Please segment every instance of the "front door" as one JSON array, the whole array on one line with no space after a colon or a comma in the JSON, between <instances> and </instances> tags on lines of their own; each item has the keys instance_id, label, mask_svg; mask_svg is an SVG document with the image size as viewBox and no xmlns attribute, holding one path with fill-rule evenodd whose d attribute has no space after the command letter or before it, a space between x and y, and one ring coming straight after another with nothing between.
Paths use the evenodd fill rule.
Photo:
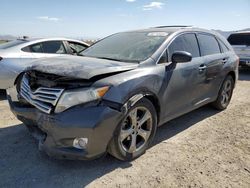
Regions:
<instances>
[{"instance_id":1,"label":"front door","mask_svg":"<svg viewBox=\"0 0 250 188\"><path fill-rule=\"evenodd\" d=\"M162 100L162 113L163 121L166 121L189 111L193 109L195 103L200 100L203 93L200 87L201 83L204 83L205 75L200 73L199 68L204 62L204 58L199 56L200 54L197 39L195 34L191 33L182 34L173 40L167 50L170 63L172 58L170 58L175 51L186 51L192 54L192 61L183 63L176 63L178 64L171 63L165 67L165 79L161 89Z\"/></svg>"}]
</instances>

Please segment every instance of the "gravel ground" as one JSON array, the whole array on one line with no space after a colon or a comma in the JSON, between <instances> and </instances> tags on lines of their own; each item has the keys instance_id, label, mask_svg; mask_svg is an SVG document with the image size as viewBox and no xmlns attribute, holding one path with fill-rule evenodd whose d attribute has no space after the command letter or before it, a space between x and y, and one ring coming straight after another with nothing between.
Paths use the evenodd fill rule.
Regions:
<instances>
[{"instance_id":1,"label":"gravel ground","mask_svg":"<svg viewBox=\"0 0 250 188\"><path fill-rule=\"evenodd\" d=\"M240 73L240 80L239 80L230 105L227 110L220 112L214 110L207 106L194 111L174 120L159 128L154 144L143 156L132 162L121 162L109 156L93 161L69 161L55 160L48 157L37 149L37 143L29 134L21 123L10 112L6 101L3 94L0 98L0 187L61 187L163 187L250 187L250 78L250 71L245 71Z\"/></svg>"}]
</instances>

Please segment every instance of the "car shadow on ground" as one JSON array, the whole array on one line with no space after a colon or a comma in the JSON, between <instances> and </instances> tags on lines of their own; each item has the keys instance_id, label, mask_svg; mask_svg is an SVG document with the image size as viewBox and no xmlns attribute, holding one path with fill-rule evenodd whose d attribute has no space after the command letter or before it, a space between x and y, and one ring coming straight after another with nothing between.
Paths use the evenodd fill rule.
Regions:
<instances>
[{"instance_id":1,"label":"car shadow on ground","mask_svg":"<svg viewBox=\"0 0 250 188\"><path fill-rule=\"evenodd\" d=\"M239 69L239 80L246 81L250 81L250 69Z\"/></svg>"},{"instance_id":2,"label":"car shadow on ground","mask_svg":"<svg viewBox=\"0 0 250 188\"><path fill-rule=\"evenodd\" d=\"M6 100L6 91L4 90L0 90L0 101L5 100Z\"/></svg>"},{"instance_id":3,"label":"car shadow on ground","mask_svg":"<svg viewBox=\"0 0 250 188\"><path fill-rule=\"evenodd\" d=\"M172 120L166 123L158 128L154 143L152 147L157 144L172 137L194 125L199 122L220 112L221 111L216 110L209 105L202 107L201 108L186 114L178 118Z\"/></svg>"},{"instance_id":4,"label":"car shadow on ground","mask_svg":"<svg viewBox=\"0 0 250 188\"><path fill-rule=\"evenodd\" d=\"M30 136L28 132L22 124L18 125L0 129L0 138L1 142L0 149L1 153L0 154L0 187L61 187L83 187L89 184L95 180L117 169L129 168L133 165L129 162L121 162L108 155L99 159L92 161L76 161L56 160L50 158L42 152L39 152L37 148L37 142ZM166 140L185 130L199 122L219 112L210 107L206 106L199 109L173 120L158 128L152 148L153 147L164 140Z\"/></svg>"}]
</instances>

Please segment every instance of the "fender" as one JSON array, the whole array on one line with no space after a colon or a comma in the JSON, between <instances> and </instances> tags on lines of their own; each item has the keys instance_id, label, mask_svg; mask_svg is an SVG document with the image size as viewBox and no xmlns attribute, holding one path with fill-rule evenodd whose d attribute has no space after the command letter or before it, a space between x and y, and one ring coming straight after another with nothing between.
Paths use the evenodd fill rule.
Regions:
<instances>
[{"instance_id":1,"label":"fender","mask_svg":"<svg viewBox=\"0 0 250 188\"><path fill-rule=\"evenodd\" d=\"M123 114L126 114L130 108L134 106L140 99L144 97L144 95L142 94L138 94L133 96L122 106L121 112L122 110Z\"/></svg>"}]
</instances>

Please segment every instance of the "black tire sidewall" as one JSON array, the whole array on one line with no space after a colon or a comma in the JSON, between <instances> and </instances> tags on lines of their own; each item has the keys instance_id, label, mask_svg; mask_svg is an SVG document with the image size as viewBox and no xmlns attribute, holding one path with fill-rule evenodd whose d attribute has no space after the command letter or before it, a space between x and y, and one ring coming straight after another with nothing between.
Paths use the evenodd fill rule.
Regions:
<instances>
[{"instance_id":1,"label":"black tire sidewall","mask_svg":"<svg viewBox=\"0 0 250 188\"><path fill-rule=\"evenodd\" d=\"M231 75L228 75L224 80L222 85L221 86L219 93L219 94L216 101L215 102L215 107L221 110L222 110L226 109L230 102L233 94L234 84L235 84L233 79ZM221 97L223 90L223 89L225 85L225 83L229 80L230 80L232 85L232 86L229 98L228 104L225 106L222 105Z\"/></svg>"}]
</instances>

